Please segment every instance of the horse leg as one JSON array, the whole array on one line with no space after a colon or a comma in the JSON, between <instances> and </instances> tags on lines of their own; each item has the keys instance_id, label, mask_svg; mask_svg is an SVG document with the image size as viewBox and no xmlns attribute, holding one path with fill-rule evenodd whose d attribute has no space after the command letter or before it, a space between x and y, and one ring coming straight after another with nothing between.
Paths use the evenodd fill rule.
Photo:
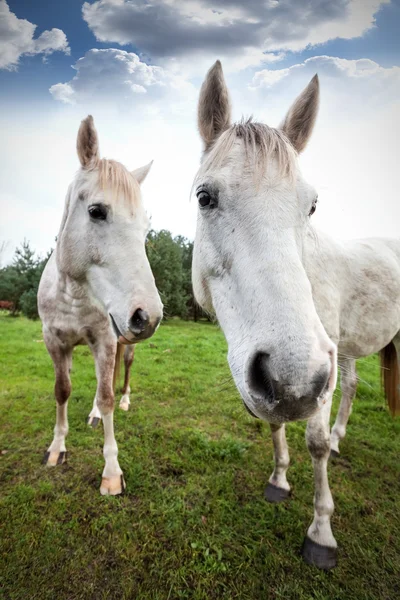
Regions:
<instances>
[{"instance_id":1,"label":"horse leg","mask_svg":"<svg viewBox=\"0 0 400 600\"><path fill-rule=\"evenodd\" d=\"M97 404L97 396L95 395L92 409L87 418L87 424L91 426L92 428L96 428L99 423L101 420L101 414Z\"/></svg>"},{"instance_id":2,"label":"horse leg","mask_svg":"<svg viewBox=\"0 0 400 600\"><path fill-rule=\"evenodd\" d=\"M43 463L49 466L54 466L65 463L66 458L66 450L65 441L68 431L67 406L69 397L71 392L70 371L72 362L72 349L64 350L50 343L46 344L54 364L55 374L56 420L56 424L54 430L54 437L52 442L44 456Z\"/></svg>"},{"instance_id":3,"label":"horse leg","mask_svg":"<svg viewBox=\"0 0 400 600\"><path fill-rule=\"evenodd\" d=\"M125 484L122 472L118 462L118 449L114 434L113 416L114 412L114 401L113 378L116 350L116 346L115 342L99 343L93 347L93 351L96 365L97 383L97 393L96 391L97 405L103 422L104 438L104 442L103 453L105 461L105 466L103 471L100 492L103 495L116 495L122 493L125 488Z\"/></svg>"},{"instance_id":4,"label":"horse leg","mask_svg":"<svg viewBox=\"0 0 400 600\"><path fill-rule=\"evenodd\" d=\"M289 464L289 455L285 432L285 424L279 425L270 424L271 431L274 449L274 470L269 480L269 482L265 490L265 497L269 502L278 503L282 501L288 497L290 493L290 486L286 478L286 474Z\"/></svg>"},{"instance_id":5,"label":"horse leg","mask_svg":"<svg viewBox=\"0 0 400 600\"><path fill-rule=\"evenodd\" d=\"M129 410L130 403L130 399L129 397L131 389L129 384L131 367L134 359L134 345L127 345L124 352L124 360L125 372L124 383L122 391L123 395L120 401L119 406L121 409L126 411Z\"/></svg>"},{"instance_id":6,"label":"horse leg","mask_svg":"<svg viewBox=\"0 0 400 600\"><path fill-rule=\"evenodd\" d=\"M332 533L330 519L334 509L334 505L328 482L327 467L330 450L330 434L329 423L332 395L330 395L326 402L317 414L310 418L307 425L306 436L307 446L312 458L314 473L315 488L314 503L314 519L308 530L302 549L302 555L306 562L325 570L335 567L337 563L337 543Z\"/></svg>"},{"instance_id":7,"label":"horse leg","mask_svg":"<svg viewBox=\"0 0 400 600\"><path fill-rule=\"evenodd\" d=\"M400 330L395 336L392 341L395 347L397 355L398 367L399 375L400 373ZM399 382L399 388L398 392L400 395L400 379Z\"/></svg>"},{"instance_id":8,"label":"horse leg","mask_svg":"<svg viewBox=\"0 0 400 600\"><path fill-rule=\"evenodd\" d=\"M341 358L338 362L340 368L341 380L341 400L335 423L331 432L331 456L335 457L339 456L339 443L345 436L347 423L352 410L352 402L356 393L357 384L356 365L356 361L353 359L349 359Z\"/></svg>"}]
</instances>

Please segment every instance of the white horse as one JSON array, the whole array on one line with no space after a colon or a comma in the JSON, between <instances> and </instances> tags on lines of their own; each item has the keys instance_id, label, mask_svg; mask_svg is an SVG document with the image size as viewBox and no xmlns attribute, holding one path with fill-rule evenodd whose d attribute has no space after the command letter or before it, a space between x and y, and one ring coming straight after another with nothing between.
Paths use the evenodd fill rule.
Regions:
<instances>
[{"instance_id":1,"label":"white horse","mask_svg":"<svg viewBox=\"0 0 400 600\"><path fill-rule=\"evenodd\" d=\"M202 307L215 313L228 341L228 360L232 374L246 407L252 414L269 422L273 439L275 467L266 490L266 499L275 502L288 497L290 489L286 476L289 458L285 435L285 422L308 418L306 440L313 462L315 482L314 517L301 550L306 561L324 569L332 568L337 562L337 544L331 529L330 520L334 507L327 476L330 441L329 422L332 398L336 383L338 349L342 371L343 400L337 423L333 429L332 439L343 434L344 413L355 382L349 357L364 356L386 347L385 355L392 369L387 376L387 389L392 410L399 409L399 390L395 388L400 350L400 240L369 240L339 244L311 229L310 218L317 205L317 193L302 177L296 157L305 147L313 129L319 103L319 83L316 75L296 100L278 130L252 121L231 124L229 95L218 60L208 73L201 90L198 111L198 123L205 151L195 184L199 208L193 258L193 285L196 298Z\"/></svg>"},{"instance_id":2,"label":"white horse","mask_svg":"<svg viewBox=\"0 0 400 600\"><path fill-rule=\"evenodd\" d=\"M68 190L63 217L55 249L42 275L38 295L39 312L43 325L44 340L54 364L57 414L53 440L43 460L49 466L64 463L66 456L65 438L68 432L67 401L71 391L70 375L73 348L79 344L88 344L95 358L97 381L97 388L94 406L89 420L102 418L104 427L104 451L105 465L100 490L101 494L117 495L124 490L125 484L117 456L118 452L113 426L114 398L113 382L116 366L125 345L134 343L152 336L162 317L162 305L145 251L145 239L149 224L141 199L140 185L148 173L151 164L129 173L121 163L99 158L98 139L92 117L88 116L81 124L77 140L77 149L81 167ZM125 392L121 404L129 403L129 394L125 379ZM124 358L126 363L133 354L129 350Z\"/></svg>"}]
</instances>

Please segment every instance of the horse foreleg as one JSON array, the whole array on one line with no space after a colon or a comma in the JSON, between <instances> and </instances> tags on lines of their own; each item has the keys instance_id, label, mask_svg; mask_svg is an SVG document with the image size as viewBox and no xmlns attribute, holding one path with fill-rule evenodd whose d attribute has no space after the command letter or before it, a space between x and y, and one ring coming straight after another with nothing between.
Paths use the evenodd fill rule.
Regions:
<instances>
[{"instance_id":1,"label":"horse foreleg","mask_svg":"<svg viewBox=\"0 0 400 600\"><path fill-rule=\"evenodd\" d=\"M330 520L334 510L334 505L328 482L327 467L330 450L330 440L329 421L332 397L330 396L319 412L308 421L306 433L307 446L312 458L314 473L315 492L314 499L314 519L308 530L303 546L302 553L306 562L326 570L335 567L337 563L337 543L332 533Z\"/></svg>"},{"instance_id":2,"label":"horse foreleg","mask_svg":"<svg viewBox=\"0 0 400 600\"><path fill-rule=\"evenodd\" d=\"M97 379L97 390L96 395L98 408L100 412L103 423L104 435L104 442L103 453L105 462L100 489L101 495L116 495L122 493L125 488L125 484L122 471L118 462L118 449L114 434L113 416L114 412L114 401L113 376L115 361L116 343L107 343L103 345L98 344L93 350L95 358Z\"/></svg>"},{"instance_id":3,"label":"horse foreleg","mask_svg":"<svg viewBox=\"0 0 400 600\"><path fill-rule=\"evenodd\" d=\"M55 372L56 424L54 430L54 437L52 442L45 454L43 461L47 466L55 466L64 463L66 459L66 450L65 441L68 431L67 406L71 390L70 373L72 354L72 349L66 351L59 348L51 343L47 343L47 347L53 361Z\"/></svg>"},{"instance_id":4,"label":"horse foreleg","mask_svg":"<svg viewBox=\"0 0 400 600\"><path fill-rule=\"evenodd\" d=\"M271 431L274 449L274 470L269 480L269 482L265 490L265 497L269 502L276 503L281 502L289 496L290 492L290 486L286 477L286 473L290 462L288 448L285 433L285 424L279 425L270 424Z\"/></svg>"},{"instance_id":5,"label":"horse foreleg","mask_svg":"<svg viewBox=\"0 0 400 600\"><path fill-rule=\"evenodd\" d=\"M339 456L339 442L345 437L347 424L352 410L352 404L356 391L357 384L356 365L356 361L353 359L339 359L338 363L340 368L341 380L341 400L335 423L331 432L331 457Z\"/></svg>"},{"instance_id":6,"label":"horse foreleg","mask_svg":"<svg viewBox=\"0 0 400 600\"><path fill-rule=\"evenodd\" d=\"M101 414L97 404L97 395L96 397L95 395L92 409L87 418L87 423L93 428L97 427L97 426L101 420Z\"/></svg>"},{"instance_id":7,"label":"horse foreleg","mask_svg":"<svg viewBox=\"0 0 400 600\"><path fill-rule=\"evenodd\" d=\"M125 370L124 383L122 391L123 394L119 404L120 408L125 411L129 410L130 402L130 394L131 390L129 382L130 382L130 374L131 368L134 358L134 345L127 345L124 352L124 364Z\"/></svg>"}]
</instances>

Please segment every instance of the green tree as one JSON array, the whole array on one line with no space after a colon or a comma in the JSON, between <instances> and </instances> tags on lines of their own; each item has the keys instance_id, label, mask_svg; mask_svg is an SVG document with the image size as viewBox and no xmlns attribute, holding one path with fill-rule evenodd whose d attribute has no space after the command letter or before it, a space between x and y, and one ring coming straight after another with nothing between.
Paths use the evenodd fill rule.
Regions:
<instances>
[{"instance_id":1,"label":"green tree","mask_svg":"<svg viewBox=\"0 0 400 600\"><path fill-rule=\"evenodd\" d=\"M0 300L5 300L11 302L13 307L11 313L15 314L21 311L30 318L38 318L37 303L37 292L42 272L51 252L43 259L36 256L28 241L24 240L20 248L16 249L12 264L0 269Z\"/></svg>"},{"instance_id":2,"label":"green tree","mask_svg":"<svg viewBox=\"0 0 400 600\"><path fill-rule=\"evenodd\" d=\"M157 287L164 305L164 312L166 317L177 316L184 318L188 315L187 301L188 299L187 288L187 277L184 271L183 264L183 250L178 238L173 238L169 231L163 230L156 232L152 230L149 232L146 244L147 255L154 275Z\"/></svg>"}]
</instances>

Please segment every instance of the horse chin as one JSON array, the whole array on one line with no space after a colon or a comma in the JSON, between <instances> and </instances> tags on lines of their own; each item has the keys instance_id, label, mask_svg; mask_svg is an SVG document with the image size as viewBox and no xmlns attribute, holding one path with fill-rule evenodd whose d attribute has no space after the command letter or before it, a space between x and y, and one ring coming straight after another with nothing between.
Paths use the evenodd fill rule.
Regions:
<instances>
[{"instance_id":1,"label":"horse chin","mask_svg":"<svg viewBox=\"0 0 400 600\"><path fill-rule=\"evenodd\" d=\"M259 399L251 398L250 402L243 399L246 408L252 415L268 422L278 424L295 421L307 420L318 412L322 406L323 400L312 398L295 398L290 397L283 398L271 403Z\"/></svg>"},{"instance_id":2,"label":"horse chin","mask_svg":"<svg viewBox=\"0 0 400 600\"><path fill-rule=\"evenodd\" d=\"M121 334L118 338L118 343L119 343L123 345L131 345L135 342L133 340L129 340L123 336Z\"/></svg>"},{"instance_id":3,"label":"horse chin","mask_svg":"<svg viewBox=\"0 0 400 600\"><path fill-rule=\"evenodd\" d=\"M124 336L124 335L119 328L115 319L111 313L109 313L110 318L113 331L116 336L119 343L125 345L129 345L135 342L134 341L133 337L131 340L131 334L128 334L129 337Z\"/></svg>"}]
</instances>

